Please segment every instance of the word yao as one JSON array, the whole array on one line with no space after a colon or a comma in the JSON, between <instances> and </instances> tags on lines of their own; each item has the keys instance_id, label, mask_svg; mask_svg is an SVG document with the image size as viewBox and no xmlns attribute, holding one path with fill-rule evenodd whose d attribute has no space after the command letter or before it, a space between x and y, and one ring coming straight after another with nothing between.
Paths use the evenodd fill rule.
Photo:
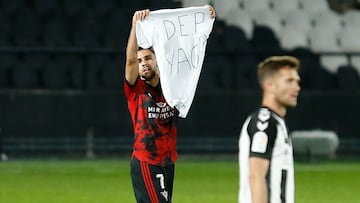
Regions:
<instances>
[{"instance_id":1,"label":"word yao","mask_svg":"<svg viewBox=\"0 0 360 203\"><path fill-rule=\"evenodd\" d=\"M182 14L178 16L174 17L170 19L163 20L163 24L166 35L167 42L165 43L167 48L166 59L168 63L169 67L169 71L170 75L178 75L182 69L186 69L191 70L198 69L199 61L199 51L196 49L199 49L199 43L205 43L199 40L201 39L195 40L194 35L201 31L200 28L205 20L205 12L195 12L192 14Z\"/></svg>"}]
</instances>

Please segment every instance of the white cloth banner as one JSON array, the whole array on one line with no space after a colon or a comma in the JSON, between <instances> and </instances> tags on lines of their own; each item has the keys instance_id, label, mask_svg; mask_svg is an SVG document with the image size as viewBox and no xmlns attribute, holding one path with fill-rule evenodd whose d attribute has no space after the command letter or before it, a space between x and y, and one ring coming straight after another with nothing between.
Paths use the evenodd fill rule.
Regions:
<instances>
[{"instance_id":1,"label":"white cloth banner","mask_svg":"<svg viewBox=\"0 0 360 203\"><path fill-rule=\"evenodd\" d=\"M179 116L185 118L190 108L194 97L202 67L208 37L213 27L214 19L210 17L210 13L206 5L201 7L195 7L172 9L165 9L153 11L144 20L137 23L136 31L137 39L139 46L143 48L153 47L156 55L159 69L161 87L165 98L169 105L175 107L179 110Z\"/></svg>"}]
</instances>

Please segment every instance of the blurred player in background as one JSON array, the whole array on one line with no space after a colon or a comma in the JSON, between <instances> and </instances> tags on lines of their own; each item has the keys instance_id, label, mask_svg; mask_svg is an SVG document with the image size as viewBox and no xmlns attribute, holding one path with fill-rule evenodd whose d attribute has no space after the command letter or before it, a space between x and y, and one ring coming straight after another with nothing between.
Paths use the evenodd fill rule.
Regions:
<instances>
[{"instance_id":1,"label":"blurred player in background","mask_svg":"<svg viewBox=\"0 0 360 203\"><path fill-rule=\"evenodd\" d=\"M156 57L153 49L139 49L136 36L136 23L144 19L148 16L150 11L147 9L134 12L132 22L132 26L129 37L126 52L125 80L124 85L125 94L127 99L135 136L132 157L130 165L132 183L136 199L138 203L159 203L172 202L172 198L174 175L174 164L177 159L176 142L177 133L176 124L176 120L178 113L177 109L169 106L164 97L160 85L160 81ZM215 18L215 10L209 5L209 11L212 18Z\"/></svg>"},{"instance_id":2,"label":"blurred player in background","mask_svg":"<svg viewBox=\"0 0 360 203\"><path fill-rule=\"evenodd\" d=\"M240 189L239 192L239 203L294 203L294 176L293 153L292 144L284 118L288 107L295 107L297 104L297 99L300 89L299 83L300 79L298 72L299 66L299 59L289 56L274 56L266 59L258 65L258 80L262 89L262 106L246 119L241 130L239 142Z\"/></svg>"}]
</instances>

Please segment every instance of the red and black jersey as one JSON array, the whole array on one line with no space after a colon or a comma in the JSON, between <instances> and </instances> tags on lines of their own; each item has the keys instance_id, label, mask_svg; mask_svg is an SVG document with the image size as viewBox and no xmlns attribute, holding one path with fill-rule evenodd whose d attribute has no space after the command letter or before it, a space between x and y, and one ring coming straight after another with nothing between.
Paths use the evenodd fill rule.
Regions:
<instances>
[{"instance_id":1,"label":"red and black jersey","mask_svg":"<svg viewBox=\"0 0 360 203\"><path fill-rule=\"evenodd\" d=\"M132 86L125 80L124 88L133 125L134 135L134 143L132 157L135 157L142 161L148 162L149 164L165 166L173 163L177 160L176 141L177 135L176 122L178 111L174 108L170 107L163 96L160 85L153 87L142 80L138 78L134 85Z\"/></svg>"}]
</instances>

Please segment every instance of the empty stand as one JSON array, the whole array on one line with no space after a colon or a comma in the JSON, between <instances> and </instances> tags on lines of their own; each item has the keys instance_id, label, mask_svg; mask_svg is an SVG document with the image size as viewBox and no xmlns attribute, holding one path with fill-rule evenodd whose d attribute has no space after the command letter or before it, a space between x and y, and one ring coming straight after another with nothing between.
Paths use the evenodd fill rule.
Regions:
<instances>
[{"instance_id":1,"label":"empty stand","mask_svg":"<svg viewBox=\"0 0 360 203\"><path fill-rule=\"evenodd\" d=\"M230 54L238 54L250 52L252 49L249 42L246 37L245 33L239 28L235 26L226 26L223 35L223 41L226 48L224 51Z\"/></svg>"},{"instance_id":2,"label":"empty stand","mask_svg":"<svg viewBox=\"0 0 360 203\"><path fill-rule=\"evenodd\" d=\"M330 52L339 51L340 47L336 33L332 32L331 27L328 31L325 27L316 27L310 31L309 36L310 44L310 48L315 52Z\"/></svg>"},{"instance_id":3,"label":"empty stand","mask_svg":"<svg viewBox=\"0 0 360 203\"><path fill-rule=\"evenodd\" d=\"M99 17L94 15L91 13L83 13L81 16L76 19L71 35L74 46L81 47L88 47L86 48L95 47L99 47L100 45L99 36L101 31L101 27L102 21L100 21Z\"/></svg>"},{"instance_id":4,"label":"empty stand","mask_svg":"<svg viewBox=\"0 0 360 203\"><path fill-rule=\"evenodd\" d=\"M330 90L336 87L335 74L330 72L323 68L320 62L320 57L308 48L300 47L302 48L296 48L290 53L301 61L300 67L301 83L301 87L304 89Z\"/></svg>"},{"instance_id":5,"label":"empty stand","mask_svg":"<svg viewBox=\"0 0 360 203\"><path fill-rule=\"evenodd\" d=\"M9 87L12 85L11 70L15 65L18 60L18 55L13 53L1 53L0 56L0 83L1 87Z\"/></svg>"},{"instance_id":6,"label":"empty stand","mask_svg":"<svg viewBox=\"0 0 360 203\"><path fill-rule=\"evenodd\" d=\"M103 24L103 29L100 37L105 47L112 48L119 48L124 49L126 46L127 41L129 33L129 31L131 23L131 19L132 15L130 16L125 15L123 11L118 9L113 13L106 18L104 23Z\"/></svg>"},{"instance_id":7,"label":"empty stand","mask_svg":"<svg viewBox=\"0 0 360 203\"><path fill-rule=\"evenodd\" d=\"M278 37L280 36L280 33L282 29L282 21L278 13L272 10L266 9L268 10L260 10L252 14L252 17L256 25L265 26L271 28L275 35Z\"/></svg>"},{"instance_id":8,"label":"empty stand","mask_svg":"<svg viewBox=\"0 0 360 203\"><path fill-rule=\"evenodd\" d=\"M285 27L290 27L288 26L294 27L301 31L302 32L307 35L312 28L312 19L309 14L302 10L288 10L290 11L285 11L280 13L280 16Z\"/></svg>"},{"instance_id":9,"label":"empty stand","mask_svg":"<svg viewBox=\"0 0 360 203\"><path fill-rule=\"evenodd\" d=\"M216 11L217 18L218 17L222 19L225 19L228 13L232 11L237 9L240 10L240 4L239 0L227 0L225 4L223 0L213 0L211 1L213 6Z\"/></svg>"},{"instance_id":10,"label":"empty stand","mask_svg":"<svg viewBox=\"0 0 360 203\"><path fill-rule=\"evenodd\" d=\"M110 56L111 61L109 65L102 68L100 76L103 87L109 89L118 89L123 86L124 78L124 70L123 68L125 64L125 61L124 56L115 54L117 55L113 56Z\"/></svg>"},{"instance_id":11,"label":"empty stand","mask_svg":"<svg viewBox=\"0 0 360 203\"><path fill-rule=\"evenodd\" d=\"M131 125L122 116L126 108L122 87L124 82L125 50L134 11L146 8L155 9L172 7L177 5L169 0L29 0L0 0L0 84L3 94L4 108L3 126L10 135L38 136L39 134L58 135L83 135L83 128L93 124L95 135L124 134L124 126L131 130ZM355 10L339 15L329 9L326 0L182 0L183 7L202 6L213 3L218 15L208 41L206 53L192 112L190 126L186 131L192 132L194 126L199 129L218 124L218 117L225 118L232 124L224 134L224 126L218 125L215 130L209 127L203 135L233 135L237 125L230 113L240 117L252 107L258 105L254 99L260 99L261 95L257 81L257 65L264 58L273 55L287 54L298 57L301 63L300 71L303 94L299 99L299 107L294 114L297 119L292 119L292 127L328 127L336 130L343 136L358 136L349 121L357 119L342 113L345 109L333 108L341 105L355 109L357 96L360 90L360 12ZM24 110L24 104L31 106L33 101L46 117L31 121L31 116L20 118ZM34 92L26 89L48 89L49 95L37 95L35 99L30 95ZM83 90L80 94L62 96L74 91L56 91L60 89ZM65 108L50 108L50 112L46 111L46 106L53 107L54 104ZM80 118L85 125L77 125L79 111ZM7 117L14 110L18 112L17 116ZM39 109L28 108L31 114ZM62 119L52 114L58 112ZM103 115L105 119L95 119ZM113 108L120 105L119 111ZM199 123L196 119L205 120ZM313 118L307 120L308 115Z\"/></svg>"},{"instance_id":12,"label":"empty stand","mask_svg":"<svg viewBox=\"0 0 360 203\"><path fill-rule=\"evenodd\" d=\"M0 33L0 46L8 46L9 44L9 35L7 33L1 32Z\"/></svg>"},{"instance_id":13,"label":"empty stand","mask_svg":"<svg viewBox=\"0 0 360 203\"><path fill-rule=\"evenodd\" d=\"M43 60L39 57L27 57L27 55L16 57L18 53L0 56L1 63L0 80L2 84L15 85L23 87L28 84L32 87L38 87L45 83L45 87L82 88L85 84L91 88L118 88L122 83L119 74L123 74L122 67L125 47L127 42L132 15L135 10L146 8L154 9L167 8L174 8L180 5L174 1L157 0L120 1L112 0L77 0L50 1L44 0L2 0L0 7L0 46L7 47L15 47L19 49L37 47L69 49L82 47L93 51L93 48L113 48L119 56L111 56L107 53L87 53L81 56L74 52L74 57L61 57L55 52L54 57ZM360 41L356 39L360 34L360 11L353 10L340 15L330 10L326 0L211 0L181 0L182 6L202 6L212 3L218 15L207 45L207 57L215 57L214 61L204 63L215 76L204 75L219 88L251 88L256 84L250 84L250 80L255 80L253 67L257 62L265 57L276 54L283 54L290 51L309 48L311 52L318 54L317 64L309 65L311 60L301 58L301 63L309 67L302 69L305 78L307 74L311 75L310 66L315 68L316 75L324 74L325 80L324 84L333 83L332 77L337 73L339 66L350 64L355 68L360 68L359 55L350 53L346 56L342 52L360 52ZM214 64L227 64L230 68L221 74ZM316 82L309 82L307 87L316 86ZM20 75L26 72L30 74L29 78ZM37 78L41 81L31 82L30 78ZM21 76L26 82L20 83ZM316 81L316 79L305 79L309 81ZM226 75L232 79L225 80ZM43 68L38 68L42 62ZM118 61L114 58L123 58ZM322 87L326 85L317 85Z\"/></svg>"},{"instance_id":14,"label":"empty stand","mask_svg":"<svg viewBox=\"0 0 360 203\"><path fill-rule=\"evenodd\" d=\"M286 50L291 50L300 47L308 47L309 45L308 39L306 34L300 28L289 25L290 26L287 26L281 31L279 40L280 40L281 47Z\"/></svg>"},{"instance_id":15,"label":"empty stand","mask_svg":"<svg viewBox=\"0 0 360 203\"><path fill-rule=\"evenodd\" d=\"M78 54L66 54L62 55L58 55L57 60L61 60L64 65L68 67L69 73L70 87L73 88L84 88L85 85L84 76L85 71L84 68L83 56Z\"/></svg>"},{"instance_id":16,"label":"empty stand","mask_svg":"<svg viewBox=\"0 0 360 203\"><path fill-rule=\"evenodd\" d=\"M301 61L301 66L300 71L305 74L311 73L311 70L321 68L319 56L312 51L308 48L304 47L298 47L294 49L290 52L290 53L296 57Z\"/></svg>"},{"instance_id":17,"label":"empty stand","mask_svg":"<svg viewBox=\"0 0 360 203\"><path fill-rule=\"evenodd\" d=\"M132 17L135 11L137 10L149 8L151 7L150 1L148 0L138 0L134 1L117 1L120 3L119 7L126 16Z\"/></svg>"},{"instance_id":18,"label":"empty stand","mask_svg":"<svg viewBox=\"0 0 360 203\"><path fill-rule=\"evenodd\" d=\"M66 88L70 87L68 76L68 72L67 67L55 60L51 60L42 71L42 81L43 83L45 88Z\"/></svg>"},{"instance_id":19,"label":"empty stand","mask_svg":"<svg viewBox=\"0 0 360 203\"><path fill-rule=\"evenodd\" d=\"M82 59L79 55L71 54L57 54L47 63L42 72L42 80L45 88L58 88L62 89L75 88L80 88L84 87L84 78L83 74L84 72Z\"/></svg>"},{"instance_id":20,"label":"empty stand","mask_svg":"<svg viewBox=\"0 0 360 203\"><path fill-rule=\"evenodd\" d=\"M300 6L300 8L304 9L304 10L310 14L312 14L323 11L327 11L331 9L330 8L328 4L327 0L299 0Z\"/></svg>"},{"instance_id":21,"label":"empty stand","mask_svg":"<svg viewBox=\"0 0 360 203\"><path fill-rule=\"evenodd\" d=\"M203 66L202 71L199 82L199 90L204 91L229 90L233 89L234 65L226 56L212 55L209 56L205 57Z\"/></svg>"},{"instance_id":22,"label":"empty stand","mask_svg":"<svg viewBox=\"0 0 360 203\"><path fill-rule=\"evenodd\" d=\"M57 14L61 13L61 7L59 3L59 1L53 0L33 0L34 11L37 13L39 13L41 15L46 16L51 14L52 15L56 13Z\"/></svg>"},{"instance_id":23,"label":"empty stand","mask_svg":"<svg viewBox=\"0 0 360 203\"><path fill-rule=\"evenodd\" d=\"M25 63L18 63L11 71L12 74L11 75L12 79L11 79L13 83L13 87L18 88L23 88L27 89L34 88L38 88L39 86L37 73L32 70L28 69L27 64Z\"/></svg>"},{"instance_id":24,"label":"empty stand","mask_svg":"<svg viewBox=\"0 0 360 203\"><path fill-rule=\"evenodd\" d=\"M119 1L115 0L90 0L90 3L89 7L91 7L91 11L97 16L103 16L110 13L114 12L115 10L119 8Z\"/></svg>"},{"instance_id":25,"label":"empty stand","mask_svg":"<svg viewBox=\"0 0 360 203\"><path fill-rule=\"evenodd\" d=\"M354 70L355 68L360 75L360 55L351 55L350 58L350 63L354 68Z\"/></svg>"},{"instance_id":26,"label":"empty stand","mask_svg":"<svg viewBox=\"0 0 360 203\"><path fill-rule=\"evenodd\" d=\"M151 0L150 7L148 7L152 10L165 9L171 9L180 7L180 6L177 2L173 1L165 0Z\"/></svg>"},{"instance_id":27,"label":"empty stand","mask_svg":"<svg viewBox=\"0 0 360 203\"><path fill-rule=\"evenodd\" d=\"M210 0L181 0L183 8L184 7L199 6L203 6L210 3Z\"/></svg>"},{"instance_id":28,"label":"empty stand","mask_svg":"<svg viewBox=\"0 0 360 203\"><path fill-rule=\"evenodd\" d=\"M209 37L207 41L207 52L213 54L221 54L226 48L224 42L224 34L226 27L226 25L224 21L220 19L218 19L214 22L213 29L213 30Z\"/></svg>"},{"instance_id":29,"label":"empty stand","mask_svg":"<svg viewBox=\"0 0 360 203\"><path fill-rule=\"evenodd\" d=\"M107 54L91 54L86 57L85 65L86 63L86 83L88 88L92 89L96 89L100 88L104 86L103 82L102 73L103 69L112 65L112 62L110 58ZM121 66L117 68L121 69Z\"/></svg>"},{"instance_id":30,"label":"empty stand","mask_svg":"<svg viewBox=\"0 0 360 203\"><path fill-rule=\"evenodd\" d=\"M269 10L270 8L270 1L268 0L260 0L262 1L256 0L241 0L240 3L242 9L247 11L251 13L253 13L259 11Z\"/></svg>"},{"instance_id":31,"label":"empty stand","mask_svg":"<svg viewBox=\"0 0 360 203\"><path fill-rule=\"evenodd\" d=\"M257 67L259 62L260 62L258 58L255 55L247 53L249 54L240 54L235 58L234 67L234 72L235 78L234 85L235 89L254 89L259 87L259 85L257 82Z\"/></svg>"},{"instance_id":32,"label":"empty stand","mask_svg":"<svg viewBox=\"0 0 360 203\"><path fill-rule=\"evenodd\" d=\"M12 81L15 87L24 88L38 88L42 87L41 78L41 71L47 62L48 60L48 54L44 53L25 53L27 54L22 54L21 57L18 57L19 60L15 63L13 68L11 69L12 75Z\"/></svg>"},{"instance_id":33,"label":"empty stand","mask_svg":"<svg viewBox=\"0 0 360 203\"><path fill-rule=\"evenodd\" d=\"M23 60L26 61L27 64L29 69L38 70L42 69L47 63L49 60L49 55L48 53L40 52L38 53L29 53L23 54Z\"/></svg>"},{"instance_id":34,"label":"empty stand","mask_svg":"<svg viewBox=\"0 0 360 203\"><path fill-rule=\"evenodd\" d=\"M45 21L43 25L43 30L41 38L43 45L47 47L67 47L71 46L70 37L70 27L67 22L65 16L57 15L52 15L54 16L49 16Z\"/></svg>"},{"instance_id":35,"label":"empty stand","mask_svg":"<svg viewBox=\"0 0 360 203\"><path fill-rule=\"evenodd\" d=\"M315 27L317 28L313 29L309 35L310 44L310 48L315 52L318 53L322 53L326 52L337 53L341 52L341 49L338 41L337 34L332 31L331 28L328 30L324 27ZM332 73L336 73L339 66L348 64L348 60L346 56L344 55L335 55L323 54L320 59L321 63L324 67L325 68Z\"/></svg>"},{"instance_id":36,"label":"empty stand","mask_svg":"<svg viewBox=\"0 0 360 203\"><path fill-rule=\"evenodd\" d=\"M10 33L12 29L11 17L10 17L4 13L2 9L0 9L0 32L6 33Z\"/></svg>"},{"instance_id":37,"label":"empty stand","mask_svg":"<svg viewBox=\"0 0 360 203\"><path fill-rule=\"evenodd\" d=\"M62 0L62 6L64 10L66 16L71 17L75 17L76 19L76 16L81 15L82 12L86 12L89 8L89 6L87 2L87 0Z\"/></svg>"},{"instance_id":38,"label":"empty stand","mask_svg":"<svg viewBox=\"0 0 360 203\"><path fill-rule=\"evenodd\" d=\"M19 59L18 58L18 54L14 53L0 53L0 61L1 61L0 65L0 69L7 69L12 68Z\"/></svg>"},{"instance_id":39,"label":"empty stand","mask_svg":"<svg viewBox=\"0 0 360 203\"><path fill-rule=\"evenodd\" d=\"M294 10L298 10L300 5L298 0L270 0L272 7L276 12L280 12L280 13L285 11Z\"/></svg>"},{"instance_id":40,"label":"empty stand","mask_svg":"<svg viewBox=\"0 0 360 203\"><path fill-rule=\"evenodd\" d=\"M10 39L10 35L12 30L12 24L9 16L7 16L0 8L0 46L8 46L10 42L9 39Z\"/></svg>"},{"instance_id":41,"label":"empty stand","mask_svg":"<svg viewBox=\"0 0 360 203\"><path fill-rule=\"evenodd\" d=\"M320 59L321 63L323 66L325 68L330 72L334 74L337 72L340 66L344 66L349 64L349 62L346 56L344 55L333 55L335 56L322 55Z\"/></svg>"},{"instance_id":42,"label":"empty stand","mask_svg":"<svg viewBox=\"0 0 360 203\"><path fill-rule=\"evenodd\" d=\"M13 28L13 41L15 45L20 46L36 46L39 42L41 27L41 23L40 18L38 15L28 8L24 8L18 12L22 14L17 15L14 17Z\"/></svg>"},{"instance_id":43,"label":"empty stand","mask_svg":"<svg viewBox=\"0 0 360 203\"><path fill-rule=\"evenodd\" d=\"M351 66L341 66L338 70L337 74L338 82L339 87L343 90L360 90L360 76L356 69Z\"/></svg>"},{"instance_id":44,"label":"empty stand","mask_svg":"<svg viewBox=\"0 0 360 203\"><path fill-rule=\"evenodd\" d=\"M346 26L345 28L340 31L338 35L339 37L339 41L342 51L349 52L360 52L360 42L359 38L360 34L360 27L358 26L350 26L352 27Z\"/></svg>"},{"instance_id":45,"label":"empty stand","mask_svg":"<svg viewBox=\"0 0 360 203\"><path fill-rule=\"evenodd\" d=\"M327 30L325 31L330 31L336 33L338 33L342 28L342 20L339 14L338 14L333 11L329 10L325 10L316 13L312 15L312 17L314 24L315 27L319 27L320 29L322 28Z\"/></svg>"},{"instance_id":46,"label":"empty stand","mask_svg":"<svg viewBox=\"0 0 360 203\"><path fill-rule=\"evenodd\" d=\"M282 54L282 50L280 46L280 42L275 34L272 29L266 26L255 26L252 39L251 38L250 42L253 48L257 55L260 59L261 60L268 56L278 54Z\"/></svg>"},{"instance_id":47,"label":"empty stand","mask_svg":"<svg viewBox=\"0 0 360 203\"><path fill-rule=\"evenodd\" d=\"M245 32L247 39L251 39L254 25L253 22L252 18L250 16L245 10L241 10L238 8L232 8L232 10L231 10L225 14L224 19L228 25L231 25L236 26L243 30Z\"/></svg>"},{"instance_id":48,"label":"empty stand","mask_svg":"<svg viewBox=\"0 0 360 203\"><path fill-rule=\"evenodd\" d=\"M349 27L356 26L360 26L360 11L358 10L350 10L346 12L341 16L341 17L344 24L344 26L348 27L349 25Z\"/></svg>"},{"instance_id":49,"label":"empty stand","mask_svg":"<svg viewBox=\"0 0 360 203\"><path fill-rule=\"evenodd\" d=\"M18 14L19 10L21 10L25 8L26 6L26 0L3 0L1 1L2 5L2 10L6 15L10 16L14 16Z\"/></svg>"}]
</instances>

